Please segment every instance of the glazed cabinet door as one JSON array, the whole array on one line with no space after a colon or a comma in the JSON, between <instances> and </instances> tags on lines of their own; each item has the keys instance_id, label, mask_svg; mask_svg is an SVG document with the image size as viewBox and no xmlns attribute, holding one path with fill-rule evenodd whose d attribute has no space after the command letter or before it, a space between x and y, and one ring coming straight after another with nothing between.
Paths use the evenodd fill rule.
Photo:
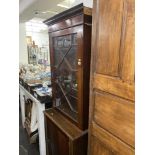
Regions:
<instances>
[{"instance_id":1,"label":"glazed cabinet door","mask_svg":"<svg viewBox=\"0 0 155 155\"><path fill-rule=\"evenodd\" d=\"M134 0L94 0L93 20L92 33L92 51L91 68L90 101L90 116L89 127L90 131L89 138L89 155L133 155L134 153L135 142L134 137L135 132L134 127L135 127L134 122L134 93L135 89L134 80L134 24Z\"/></svg>"},{"instance_id":2,"label":"glazed cabinet door","mask_svg":"<svg viewBox=\"0 0 155 155\"><path fill-rule=\"evenodd\" d=\"M82 73L83 69L82 64L82 42L83 38L82 35L83 31L83 27L82 26L78 26L73 28L58 31L51 33L50 39L51 45L50 50L51 48L51 60L53 76L53 82L52 86L53 90L53 102L55 107L66 116L76 124L77 126L82 127L81 117L81 107L80 109L82 102L82 83L83 79Z\"/></svg>"}]
</instances>

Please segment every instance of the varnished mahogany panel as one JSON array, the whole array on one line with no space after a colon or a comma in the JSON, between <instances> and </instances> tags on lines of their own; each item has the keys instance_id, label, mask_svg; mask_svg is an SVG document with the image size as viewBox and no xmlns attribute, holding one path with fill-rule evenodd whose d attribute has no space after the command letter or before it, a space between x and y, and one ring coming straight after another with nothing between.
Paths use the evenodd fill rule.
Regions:
<instances>
[{"instance_id":1,"label":"varnished mahogany panel","mask_svg":"<svg viewBox=\"0 0 155 155\"><path fill-rule=\"evenodd\" d=\"M83 30L83 25L78 25L78 26L65 29L60 31L57 31L49 34L53 37L61 36L74 33L81 32L82 34Z\"/></svg>"},{"instance_id":2,"label":"varnished mahogany panel","mask_svg":"<svg viewBox=\"0 0 155 155\"><path fill-rule=\"evenodd\" d=\"M50 32L59 31L63 29L64 29L75 26L79 25L83 23L83 14L79 14L81 15L74 16L68 19L66 19L57 23L54 24L50 26L48 31Z\"/></svg>"},{"instance_id":3,"label":"varnished mahogany panel","mask_svg":"<svg viewBox=\"0 0 155 155\"><path fill-rule=\"evenodd\" d=\"M53 122L52 123L48 117L46 117L46 128L47 134L46 132L47 137L46 135L47 149L47 154L50 155L68 155L69 153L69 138L56 126L55 126Z\"/></svg>"}]
</instances>

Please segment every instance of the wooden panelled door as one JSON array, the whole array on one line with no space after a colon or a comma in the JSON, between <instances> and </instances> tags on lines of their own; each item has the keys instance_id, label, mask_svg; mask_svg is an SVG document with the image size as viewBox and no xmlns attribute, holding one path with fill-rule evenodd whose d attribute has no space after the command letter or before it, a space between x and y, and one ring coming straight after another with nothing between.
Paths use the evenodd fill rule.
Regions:
<instances>
[{"instance_id":1,"label":"wooden panelled door","mask_svg":"<svg viewBox=\"0 0 155 155\"><path fill-rule=\"evenodd\" d=\"M135 141L135 130L134 117L135 113L134 96L135 92L134 77L134 15L134 0L94 0L93 11L92 41L92 50L91 71L90 94L89 136L89 142L88 155L134 155Z\"/></svg>"}]
</instances>

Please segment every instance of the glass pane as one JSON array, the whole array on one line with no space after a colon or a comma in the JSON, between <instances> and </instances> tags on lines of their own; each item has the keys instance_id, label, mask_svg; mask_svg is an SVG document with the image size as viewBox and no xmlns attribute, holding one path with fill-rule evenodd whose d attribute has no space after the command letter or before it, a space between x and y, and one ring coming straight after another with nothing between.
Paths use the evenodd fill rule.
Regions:
<instances>
[{"instance_id":1,"label":"glass pane","mask_svg":"<svg viewBox=\"0 0 155 155\"><path fill-rule=\"evenodd\" d=\"M56 107L68 116L72 118L73 120L77 121L77 101L78 103L77 96L78 91L77 74L77 34L72 34L68 35L59 37L55 37L53 38L54 52L54 65L56 68L55 74L56 78L56 82L55 80L56 86L55 90L56 94L55 103Z\"/></svg>"}]
</instances>

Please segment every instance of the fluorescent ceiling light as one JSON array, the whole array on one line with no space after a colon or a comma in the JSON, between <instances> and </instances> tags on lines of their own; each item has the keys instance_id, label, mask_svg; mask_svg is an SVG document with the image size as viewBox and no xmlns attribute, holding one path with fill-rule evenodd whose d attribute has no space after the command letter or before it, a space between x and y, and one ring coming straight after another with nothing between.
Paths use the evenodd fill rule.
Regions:
<instances>
[{"instance_id":1,"label":"fluorescent ceiling light","mask_svg":"<svg viewBox=\"0 0 155 155\"><path fill-rule=\"evenodd\" d=\"M51 13L56 14L57 14L59 13L55 11L51 11Z\"/></svg>"},{"instance_id":2,"label":"fluorescent ceiling light","mask_svg":"<svg viewBox=\"0 0 155 155\"><path fill-rule=\"evenodd\" d=\"M72 8L72 6L75 1L76 0L63 0L63 1L57 4L57 6L69 9L71 6Z\"/></svg>"},{"instance_id":3,"label":"fluorescent ceiling light","mask_svg":"<svg viewBox=\"0 0 155 155\"><path fill-rule=\"evenodd\" d=\"M68 9L69 7L61 4L57 4L57 6L61 7L66 8Z\"/></svg>"},{"instance_id":4,"label":"fluorescent ceiling light","mask_svg":"<svg viewBox=\"0 0 155 155\"><path fill-rule=\"evenodd\" d=\"M74 0L69 0L70 3L74 3L76 1Z\"/></svg>"},{"instance_id":5,"label":"fluorescent ceiling light","mask_svg":"<svg viewBox=\"0 0 155 155\"><path fill-rule=\"evenodd\" d=\"M49 13L57 14L59 12L53 11L49 11L51 10L47 11L43 11L42 13L44 14Z\"/></svg>"}]
</instances>

